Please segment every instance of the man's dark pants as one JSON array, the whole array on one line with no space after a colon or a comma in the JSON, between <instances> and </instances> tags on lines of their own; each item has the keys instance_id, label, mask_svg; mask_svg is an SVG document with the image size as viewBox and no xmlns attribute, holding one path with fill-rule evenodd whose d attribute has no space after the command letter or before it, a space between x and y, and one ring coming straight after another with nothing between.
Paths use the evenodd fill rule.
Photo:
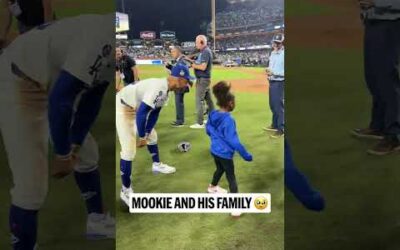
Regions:
<instances>
[{"instance_id":1,"label":"man's dark pants","mask_svg":"<svg viewBox=\"0 0 400 250\"><path fill-rule=\"evenodd\" d=\"M269 83L269 103L272 114L272 127L276 129L281 132L284 132L284 81L278 81L270 80Z\"/></svg>"},{"instance_id":2,"label":"man's dark pants","mask_svg":"<svg viewBox=\"0 0 400 250\"><path fill-rule=\"evenodd\" d=\"M400 84L399 69L400 47L400 20L393 21L373 20L367 20L365 24L364 49L364 63L365 79L369 90L372 96L372 113L371 117L370 128L378 131L382 131L388 137L394 137L400 135Z\"/></svg>"},{"instance_id":3,"label":"man's dark pants","mask_svg":"<svg viewBox=\"0 0 400 250\"><path fill-rule=\"evenodd\" d=\"M179 124L184 124L184 98L185 92L181 91L176 91L175 94L175 98L176 116L176 123Z\"/></svg>"}]
</instances>

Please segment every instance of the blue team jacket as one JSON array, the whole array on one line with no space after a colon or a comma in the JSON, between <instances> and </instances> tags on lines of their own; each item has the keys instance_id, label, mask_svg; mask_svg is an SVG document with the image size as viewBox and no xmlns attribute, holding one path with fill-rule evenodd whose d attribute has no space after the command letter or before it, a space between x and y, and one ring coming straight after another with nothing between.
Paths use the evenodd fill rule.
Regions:
<instances>
[{"instance_id":1,"label":"blue team jacket","mask_svg":"<svg viewBox=\"0 0 400 250\"><path fill-rule=\"evenodd\" d=\"M211 153L219 157L226 159L233 159L234 154L236 150L244 159L248 161L252 159L251 153L250 155L245 148L240 142L236 129L236 125L233 118L229 112L223 112L214 110L210 112L206 126L206 131L209 136L211 140Z\"/></svg>"}]
</instances>

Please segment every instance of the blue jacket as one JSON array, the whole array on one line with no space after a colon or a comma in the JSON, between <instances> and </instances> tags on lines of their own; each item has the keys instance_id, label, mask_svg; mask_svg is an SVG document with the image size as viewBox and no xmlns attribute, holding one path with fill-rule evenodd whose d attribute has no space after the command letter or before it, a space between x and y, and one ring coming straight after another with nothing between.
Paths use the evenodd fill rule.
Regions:
<instances>
[{"instance_id":1,"label":"blue jacket","mask_svg":"<svg viewBox=\"0 0 400 250\"><path fill-rule=\"evenodd\" d=\"M306 177L297 167L293 160L291 150L289 144L285 139L284 164L284 171L285 185L304 206L309 209L316 211L320 211L324 210L325 206L325 201L322 195L318 191L313 188Z\"/></svg>"},{"instance_id":2,"label":"blue jacket","mask_svg":"<svg viewBox=\"0 0 400 250\"><path fill-rule=\"evenodd\" d=\"M242 158L248 161L252 161L252 155L248 153L244 146L240 142L236 129L236 125L234 120L229 112L222 112L214 110L209 115L208 121L206 125L206 131L209 136L211 140L211 153L219 157L226 159L232 159L236 150Z\"/></svg>"}]
</instances>

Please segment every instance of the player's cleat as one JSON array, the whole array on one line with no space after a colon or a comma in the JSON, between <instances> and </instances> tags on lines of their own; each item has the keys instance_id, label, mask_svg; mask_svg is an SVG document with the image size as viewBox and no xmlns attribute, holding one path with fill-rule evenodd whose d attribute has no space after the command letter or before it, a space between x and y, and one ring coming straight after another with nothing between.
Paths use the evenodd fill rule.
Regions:
<instances>
[{"instance_id":1,"label":"player's cleat","mask_svg":"<svg viewBox=\"0 0 400 250\"><path fill-rule=\"evenodd\" d=\"M240 217L242 213L237 211L235 211L231 213L231 216L234 217Z\"/></svg>"},{"instance_id":2,"label":"player's cleat","mask_svg":"<svg viewBox=\"0 0 400 250\"><path fill-rule=\"evenodd\" d=\"M268 127L263 127L263 130L268 131L277 132L278 130L272 126L266 126Z\"/></svg>"},{"instance_id":3,"label":"player's cleat","mask_svg":"<svg viewBox=\"0 0 400 250\"><path fill-rule=\"evenodd\" d=\"M384 134L381 132L369 128L359 129L360 128L351 130L351 134L354 136L359 138L374 139L380 140L384 138Z\"/></svg>"},{"instance_id":4,"label":"player's cleat","mask_svg":"<svg viewBox=\"0 0 400 250\"><path fill-rule=\"evenodd\" d=\"M110 239L114 239L115 237L115 219L113 218L108 214L99 214L93 213L88 215L86 237L91 240Z\"/></svg>"},{"instance_id":5,"label":"player's cleat","mask_svg":"<svg viewBox=\"0 0 400 250\"><path fill-rule=\"evenodd\" d=\"M204 124L199 124L198 123L191 125L190 128L193 129L204 129L205 128Z\"/></svg>"},{"instance_id":6,"label":"player's cleat","mask_svg":"<svg viewBox=\"0 0 400 250\"><path fill-rule=\"evenodd\" d=\"M284 136L284 132L280 131L277 131L271 135L270 136L271 138L276 139L280 138Z\"/></svg>"},{"instance_id":7,"label":"player's cleat","mask_svg":"<svg viewBox=\"0 0 400 250\"><path fill-rule=\"evenodd\" d=\"M185 125L183 123L179 123L175 121L171 123L171 126L174 127L182 127Z\"/></svg>"},{"instance_id":8,"label":"player's cleat","mask_svg":"<svg viewBox=\"0 0 400 250\"><path fill-rule=\"evenodd\" d=\"M214 186L210 184L209 183L208 190L207 188L208 193L227 193L227 190L222 188L217 185L218 186Z\"/></svg>"},{"instance_id":9,"label":"player's cleat","mask_svg":"<svg viewBox=\"0 0 400 250\"><path fill-rule=\"evenodd\" d=\"M131 193L134 193L132 188L131 187L127 188L123 187L121 189L120 196L121 200L129 207L129 198Z\"/></svg>"},{"instance_id":10,"label":"player's cleat","mask_svg":"<svg viewBox=\"0 0 400 250\"><path fill-rule=\"evenodd\" d=\"M173 167L166 165L168 164L160 163L153 163L152 168L153 173L158 174L158 173L167 174L171 174L176 172L176 169Z\"/></svg>"},{"instance_id":11,"label":"player's cleat","mask_svg":"<svg viewBox=\"0 0 400 250\"><path fill-rule=\"evenodd\" d=\"M367 153L373 155L382 156L397 152L400 152L400 141L396 138L385 138L377 144L374 147L367 151Z\"/></svg>"}]
</instances>

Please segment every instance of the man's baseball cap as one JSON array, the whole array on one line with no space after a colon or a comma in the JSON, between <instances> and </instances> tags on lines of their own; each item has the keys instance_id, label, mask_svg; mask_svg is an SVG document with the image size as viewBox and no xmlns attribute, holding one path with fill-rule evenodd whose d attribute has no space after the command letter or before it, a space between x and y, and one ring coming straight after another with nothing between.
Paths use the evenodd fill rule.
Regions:
<instances>
[{"instance_id":1,"label":"man's baseball cap","mask_svg":"<svg viewBox=\"0 0 400 250\"><path fill-rule=\"evenodd\" d=\"M284 35L279 33L277 34L275 34L272 40L272 42L283 43L284 39Z\"/></svg>"},{"instance_id":2,"label":"man's baseball cap","mask_svg":"<svg viewBox=\"0 0 400 250\"><path fill-rule=\"evenodd\" d=\"M171 76L184 78L190 82L195 79L195 78L190 75L190 72L188 66L185 66L187 65L181 63L177 63L171 70Z\"/></svg>"}]
</instances>

